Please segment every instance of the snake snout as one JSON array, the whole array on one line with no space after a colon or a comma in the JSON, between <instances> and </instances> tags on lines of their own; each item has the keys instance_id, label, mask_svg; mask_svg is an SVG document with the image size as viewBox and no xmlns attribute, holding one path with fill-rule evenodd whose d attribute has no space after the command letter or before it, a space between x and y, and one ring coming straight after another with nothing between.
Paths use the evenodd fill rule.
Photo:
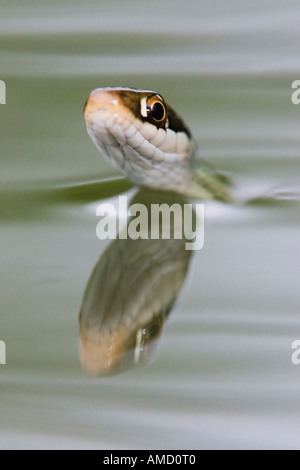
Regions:
<instances>
[{"instance_id":1,"label":"snake snout","mask_svg":"<svg viewBox=\"0 0 300 470\"><path fill-rule=\"evenodd\" d=\"M119 109L120 105L118 97L114 91L110 89L104 88L99 88L92 91L89 96L86 102L84 110L84 115L86 122L90 124L93 120L93 115L98 112L114 113Z\"/></svg>"}]
</instances>

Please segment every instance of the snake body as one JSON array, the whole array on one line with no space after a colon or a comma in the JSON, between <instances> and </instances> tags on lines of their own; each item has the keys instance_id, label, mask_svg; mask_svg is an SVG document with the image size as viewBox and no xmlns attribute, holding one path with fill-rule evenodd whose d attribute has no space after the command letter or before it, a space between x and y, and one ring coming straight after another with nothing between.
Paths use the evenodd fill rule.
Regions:
<instances>
[{"instance_id":1,"label":"snake body","mask_svg":"<svg viewBox=\"0 0 300 470\"><path fill-rule=\"evenodd\" d=\"M227 185L220 181L214 172L204 165L196 167L195 162L196 146L189 129L181 118L165 101L161 95L149 90L139 90L122 87L118 88L97 88L91 92L85 105L84 114L88 133L97 147L111 163L136 185L157 190L173 191L189 196L207 199L218 199L226 202L231 200L230 192Z\"/></svg>"}]
</instances>

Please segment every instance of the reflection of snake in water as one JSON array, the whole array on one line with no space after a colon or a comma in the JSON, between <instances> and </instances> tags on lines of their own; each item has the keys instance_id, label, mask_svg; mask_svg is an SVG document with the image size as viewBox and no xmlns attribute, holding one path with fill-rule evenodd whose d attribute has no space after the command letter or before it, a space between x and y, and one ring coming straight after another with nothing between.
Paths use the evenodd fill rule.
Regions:
<instances>
[{"instance_id":1,"label":"reflection of snake in water","mask_svg":"<svg viewBox=\"0 0 300 470\"><path fill-rule=\"evenodd\" d=\"M182 210L182 216L174 213L174 218L170 218L170 238L165 240L162 224L154 227L149 215L147 233L143 233L143 237L135 240L118 238L111 243L100 258L92 273L86 288L80 311L80 336L81 340L80 355L82 366L90 373L97 375L107 375L145 364L152 358L155 346L161 334L164 322L171 310L179 293L187 273L192 252L185 249L186 237L177 238L176 234L181 226L184 215ZM163 203L169 206L176 204L183 208L186 199L182 195L142 190L134 198L133 203L142 203L150 212L151 204ZM159 239L152 239L149 235L154 228L158 229ZM192 217L195 221L195 212Z\"/></svg>"},{"instance_id":2,"label":"reflection of snake in water","mask_svg":"<svg viewBox=\"0 0 300 470\"><path fill-rule=\"evenodd\" d=\"M206 199L213 199L227 202L231 201L230 190L227 183L210 168L202 162L200 166L195 167L195 145L189 130L183 121L171 107L166 104L162 96L152 91L142 90L136 90L129 88L99 88L91 92L85 106L85 118L88 132L94 143L113 165L125 174L128 179L138 186L159 190L174 191L188 196Z\"/></svg>"}]
</instances>

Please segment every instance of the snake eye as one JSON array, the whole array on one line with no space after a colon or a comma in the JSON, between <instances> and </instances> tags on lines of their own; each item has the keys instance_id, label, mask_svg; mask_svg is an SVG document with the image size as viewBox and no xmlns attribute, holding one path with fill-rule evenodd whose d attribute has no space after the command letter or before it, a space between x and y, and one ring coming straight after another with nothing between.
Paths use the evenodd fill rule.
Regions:
<instances>
[{"instance_id":1,"label":"snake eye","mask_svg":"<svg viewBox=\"0 0 300 470\"><path fill-rule=\"evenodd\" d=\"M166 109L164 103L158 100L157 96L152 96L147 100L147 104L146 105L148 117L155 123L163 126L166 120Z\"/></svg>"},{"instance_id":2,"label":"snake eye","mask_svg":"<svg viewBox=\"0 0 300 470\"><path fill-rule=\"evenodd\" d=\"M157 102L153 104L149 111L150 111L152 118L157 121L162 121L164 117L165 113L165 110L163 106L160 102Z\"/></svg>"}]
</instances>

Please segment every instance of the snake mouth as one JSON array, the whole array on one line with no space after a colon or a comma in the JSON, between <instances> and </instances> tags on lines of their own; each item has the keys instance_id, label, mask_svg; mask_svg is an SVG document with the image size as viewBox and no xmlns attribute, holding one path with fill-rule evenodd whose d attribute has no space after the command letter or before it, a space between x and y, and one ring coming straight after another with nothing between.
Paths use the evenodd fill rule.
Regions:
<instances>
[{"instance_id":1,"label":"snake mouth","mask_svg":"<svg viewBox=\"0 0 300 470\"><path fill-rule=\"evenodd\" d=\"M85 106L84 113L88 133L96 146L115 167L124 172L126 160L130 162L132 156L137 143L137 132L142 128L142 122L134 114L137 102L136 98L132 90L122 89L99 88L91 92ZM129 149L133 150L128 158Z\"/></svg>"}]
</instances>

